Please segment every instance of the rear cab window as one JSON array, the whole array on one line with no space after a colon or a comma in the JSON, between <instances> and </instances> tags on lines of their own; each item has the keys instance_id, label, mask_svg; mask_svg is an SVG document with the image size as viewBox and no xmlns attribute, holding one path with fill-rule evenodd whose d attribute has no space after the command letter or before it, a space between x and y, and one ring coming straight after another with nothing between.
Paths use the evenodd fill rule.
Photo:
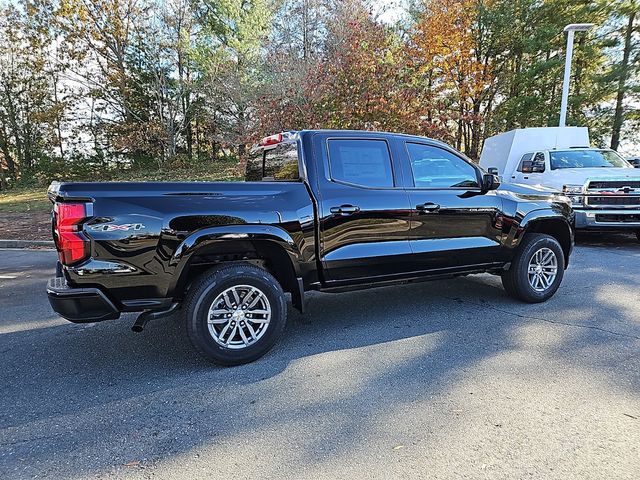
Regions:
<instances>
[{"instance_id":1,"label":"rear cab window","mask_svg":"<svg viewBox=\"0 0 640 480\"><path fill-rule=\"evenodd\" d=\"M393 171L388 144L385 140L371 139L328 139L328 145L330 176L331 180L352 185L370 188L390 188L394 187Z\"/></svg>"},{"instance_id":2,"label":"rear cab window","mask_svg":"<svg viewBox=\"0 0 640 480\"><path fill-rule=\"evenodd\" d=\"M300 181L300 176L298 147L296 142L284 142L273 146L265 147L258 147L252 150L247 163L245 181Z\"/></svg>"}]
</instances>

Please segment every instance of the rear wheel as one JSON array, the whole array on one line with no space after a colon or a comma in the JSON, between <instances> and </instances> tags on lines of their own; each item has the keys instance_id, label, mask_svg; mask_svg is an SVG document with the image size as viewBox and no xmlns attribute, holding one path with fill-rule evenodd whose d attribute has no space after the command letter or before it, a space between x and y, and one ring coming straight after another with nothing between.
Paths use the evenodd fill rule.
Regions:
<instances>
[{"instance_id":1,"label":"rear wheel","mask_svg":"<svg viewBox=\"0 0 640 480\"><path fill-rule=\"evenodd\" d=\"M532 304L545 301L555 294L563 278L565 263L563 251L557 240L549 235L539 234L530 234L524 237L508 271L502 273L502 282L505 289L510 296Z\"/></svg>"},{"instance_id":2,"label":"rear wheel","mask_svg":"<svg viewBox=\"0 0 640 480\"><path fill-rule=\"evenodd\" d=\"M185 303L186 323L188 337L196 349L209 360L221 365L238 365L253 361L265 354L275 343L281 335L285 327L287 310L283 291L276 279L267 270L248 264L237 264L218 268L207 272L197 280L190 290Z\"/></svg>"}]
</instances>

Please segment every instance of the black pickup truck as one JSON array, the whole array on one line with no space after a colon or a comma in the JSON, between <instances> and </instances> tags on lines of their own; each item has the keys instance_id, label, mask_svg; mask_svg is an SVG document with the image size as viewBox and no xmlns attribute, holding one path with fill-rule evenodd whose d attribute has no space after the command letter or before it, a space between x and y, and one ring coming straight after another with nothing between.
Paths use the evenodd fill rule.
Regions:
<instances>
[{"instance_id":1,"label":"black pickup truck","mask_svg":"<svg viewBox=\"0 0 640 480\"><path fill-rule=\"evenodd\" d=\"M499 275L508 294L526 302L544 302L558 290L572 250L571 208L568 198L522 187L500 187L497 178L484 172L464 156L443 143L416 136L375 132L315 130L283 133L267 137L250 153L245 182L193 183L54 183L48 188L53 207L53 235L59 254L58 276L48 281L48 296L53 309L71 322L93 322L118 318L122 312L142 312L132 328L140 332L147 321L181 309L188 336L198 351L219 364L232 365L253 361L267 352L285 329L287 291L294 307L304 312L306 291L335 292L390 284L486 272Z\"/></svg>"}]
</instances>

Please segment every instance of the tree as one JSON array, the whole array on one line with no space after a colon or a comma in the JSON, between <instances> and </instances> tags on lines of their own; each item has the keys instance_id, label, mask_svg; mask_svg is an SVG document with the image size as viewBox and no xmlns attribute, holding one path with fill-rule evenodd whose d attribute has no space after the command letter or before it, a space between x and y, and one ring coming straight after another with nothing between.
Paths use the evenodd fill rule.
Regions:
<instances>
[{"instance_id":1,"label":"tree","mask_svg":"<svg viewBox=\"0 0 640 480\"><path fill-rule=\"evenodd\" d=\"M417 23L411 33L411 43L413 55L413 61L424 80L424 86L438 95L448 112L447 116L455 123L455 146L459 149L465 150L473 159L478 157L481 135L481 124L483 109L490 105L495 94L493 71L493 58L490 45L485 45L486 35L478 21L480 5L478 0L432 0L426 4L425 10L419 15Z\"/></svg>"},{"instance_id":2,"label":"tree","mask_svg":"<svg viewBox=\"0 0 640 480\"><path fill-rule=\"evenodd\" d=\"M59 80L60 64L54 50L56 44L54 32L51 26L53 7L45 0L25 1L16 5L9 5L3 8L0 23L0 185L6 189L7 177L13 182L27 178L35 171L42 160L57 153L61 157L65 155L62 146L62 124L66 106Z\"/></svg>"},{"instance_id":3,"label":"tree","mask_svg":"<svg viewBox=\"0 0 640 480\"><path fill-rule=\"evenodd\" d=\"M310 63L322 56L325 49L325 43L327 31L327 25L332 22L334 10L329 0L284 0L274 13L271 30L268 41L269 53L288 54L302 60L302 63Z\"/></svg>"},{"instance_id":4,"label":"tree","mask_svg":"<svg viewBox=\"0 0 640 480\"><path fill-rule=\"evenodd\" d=\"M264 60L261 56L261 47L268 34L268 28L271 12L265 0L206 0L197 4L197 18L201 28L197 36L193 59L201 80L201 93L208 120L208 134L214 142L214 151L220 146L232 146L240 157L244 158L246 151L246 145L250 140L260 88L263 81L262 70Z\"/></svg>"},{"instance_id":5,"label":"tree","mask_svg":"<svg viewBox=\"0 0 640 480\"><path fill-rule=\"evenodd\" d=\"M595 144L609 143L616 148L633 136L633 125L640 125L638 77L640 73L638 0L409 0L408 16L393 25L380 20L379 7L373 0L12 0L2 8L0 23L0 188L30 178L103 176L118 166L160 169L223 157L244 158L247 146L261 136L282 130L320 127L392 130L429 136L450 142L473 158L478 158L484 137L517 127L557 125L565 45L564 25L575 22L591 22L601 26L588 34L578 34L572 70L568 123L588 126Z\"/></svg>"},{"instance_id":6,"label":"tree","mask_svg":"<svg viewBox=\"0 0 640 480\"><path fill-rule=\"evenodd\" d=\"M620 144L622 127L625 117L625 99L630 86L628 83L633 77L637 82L637 77L640 72L640 41L636 38L640 30L640 26L637 21L637 16L640 11L640 2L636 1L624 1L616 13L617 21L626 19L620 32L622 39L623 37L622 57L619 63L613 67L613 76L617 78L615 108L613 116L611 139L611 148L617 150ZM638 90L635 90L637 102L637 96Z\"/></svg>"},{"instance_id":7,"label":"tree","mask_svg":"<svg viewBox=\"0 0 640 480\"><path fill-rule=\"evenodd\" d=\"M62 0L58 20L66 40L65 45L72 60L67 73L70 81L83 87L83 96L91 101L90 123L86 127L93 135L93 143L97 152L106 152L111 155L130 155L136 160L146 154L139 141L140 125L148 121L145 105L147 100L133 69L140 59L133 55L135 38L150 7L142 0Z\"/></svg>"},{"instance_id":8,"label":"tree","mask_svg":"<svg viewBox=\"0 0 640 480\"><path fill-rule=\"evenodd\" d=\"M83 86L85 97L91 98L90 113L86 127L92 134L94 149L99 156L108 155L112 158L122 156L143 163L152 157L160 169L166 167L183 151L190 158L193 152L194 92L193 66L191 58L196 25L190 0L171 0L157 3L152 0L63 0L59 20L66 38L66 45L74 61L69 70L71 80Z\"/></svg>"},{"instance_id":9,"label":"tree","mask_svg":"<svg viewBox=\"0 0 640 480\"><path fill-rule=\"evenodd\" d=\"M143 20L135 34L132 56L138 60L130 68L144 98L145 115L146 121L140 123L142 137L138 139L139 145L145 145L146 152L154 156L160 168L167 167L182 150L190 160L193 154L193 123L195 115L193 65L190 57L193 46L194 20L191 5L188 0L171 0L158 5L155 10L156 14Z\"/></svg>"}]
</instances>

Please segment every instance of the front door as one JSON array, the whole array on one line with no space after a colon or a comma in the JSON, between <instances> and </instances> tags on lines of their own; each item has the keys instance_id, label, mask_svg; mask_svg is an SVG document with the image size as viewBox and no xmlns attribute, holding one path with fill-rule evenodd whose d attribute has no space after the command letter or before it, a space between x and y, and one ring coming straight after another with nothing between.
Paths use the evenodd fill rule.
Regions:
<instances>
[{"instance_id":1,"label":"front door","mask_svg":"<svg viewBox=\"0 0 640 480\"><path fill-rule=\"evenodd\" d=\"M502 232L501 218L502 202L499 196L493 191L482 193L479 184L480 180L479 171L466 160L452 151L439 146L406 141L406 147L413 183L408 189L412 213L412 225L409 238L416 261L416 267L423 270L458 268L494 262L500 253Z\"/></svg>"},{"instance_id":2,"label":"front door","mask_svg":"<svg viewBox=\"0 0 640 480\"><path fill-rule=\"evenodd\" d=\"M364 279L379 280L403 273L411 260L411 250L408 239L410 224L410 210L407 192L399 184L399 172L394 162L389 143L386 139L368 135L364 137L328 136L321 135L315 138L321 144L317 150L322 152L325 173L319 176L320 257L330 282Z\"/></svg>"}]
</instances>

